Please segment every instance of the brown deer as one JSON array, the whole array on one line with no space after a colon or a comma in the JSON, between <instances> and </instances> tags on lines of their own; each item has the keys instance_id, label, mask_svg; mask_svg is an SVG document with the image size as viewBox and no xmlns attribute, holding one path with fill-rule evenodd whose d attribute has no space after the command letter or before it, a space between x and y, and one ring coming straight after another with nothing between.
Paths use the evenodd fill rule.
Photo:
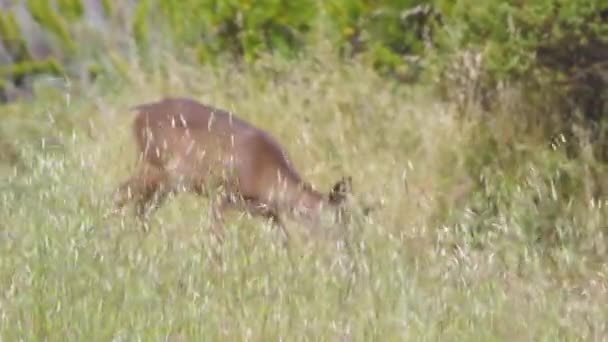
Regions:
<instances>
[{"instance_id":1,"label":"brown deer","mask_svg":"<svg viewBox=\"0 0 608 342\"><path fill-rule=\"evenodd\" d=\"M269 219L283 231L285 238L289 237L281 219L283 212L294 218L304 219L311 223L319 222L321 211L328 209L335 214L338 221L344 213L345 202L351 190L351 177L344 177L326 194L319 192L301 178L279 143L268 133L226 111L205 105L189 98L165 98L160 101L136 106L137 114L133 124L133 130L140 155L137 172L117 189L115 202L119 211L130 199L136 203L136 214L145 223L150 214L161 206L167 195L183 191L188 191L210 198L212 230L219 240L223 241L223 213L230 208L248 212L252 215Z\"/></svg>"}]
</instances>

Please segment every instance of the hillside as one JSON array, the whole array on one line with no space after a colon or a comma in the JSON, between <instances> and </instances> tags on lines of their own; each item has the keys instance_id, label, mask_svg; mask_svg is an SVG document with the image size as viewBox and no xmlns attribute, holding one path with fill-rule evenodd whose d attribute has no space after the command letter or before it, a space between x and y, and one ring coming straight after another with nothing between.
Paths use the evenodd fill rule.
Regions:
<instances>
[{"instance_id":1,"label":"hillside","mask_svg":"<svg viewBox=\"0 0 608 342\"><path fill-rule=\"evenodd\" d=\"M520 76L486 66L492 57L461 47L456 52L417 50L422 61L406 65L417 71L403 78L403 64L384 68L364 57L345 58L329 36L317 33L299 56L263 50L253 57L202 59L195 48L151 48L147 51L130 44L99 54L103 47L85 39L76 46L92 57L56 61L60 69L79 70L74 66L96 64L94 76L61 70L57 79L46 73L31 75L30 96L7 100L0 109L0 334L3 340L285 340L604 340L608 335L608 269L605 262L608 251L608 178L602 129L603 107L570 100L567 90L537 87L555 82L546 74L526 83ZM173 198L153 216L150 232L142 232L130 210L123 216L107 217L112 191L134 170L135 150L130 128L133 105L171 95L186 96L229 110L272 133L286 147L300 172L319 189L326 190L342 175L353 176L355 206L347 229L330 226L318 231L292 221L287 224L296 239L290 249L282 246L279 233L263 221L236 214L230 216L220 264L213 256L207 201L187 193ZM359 208L369 203L379 206L366 217ZM602 75L603 66L595 63L592 75ZM135 42L134 31L123 38ZM599 2L589 2L598 13Z\"/></svg>"}]
</instances>

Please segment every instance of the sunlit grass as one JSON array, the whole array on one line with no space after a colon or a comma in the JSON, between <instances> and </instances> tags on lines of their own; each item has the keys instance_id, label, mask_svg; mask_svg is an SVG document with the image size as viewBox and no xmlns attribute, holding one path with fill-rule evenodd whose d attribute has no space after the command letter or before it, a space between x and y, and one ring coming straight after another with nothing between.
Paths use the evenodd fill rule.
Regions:
<instances>
[{"instance_id":1,"label":"sunlit grass","mask_svg":"<svg viewBox=\"0 0 608 342\"><path fill-rule=\"evenodd\" d=\"M0 323L3 340L210 340L549 340L571 339L600 340L606 338L608 317L605 221L608 216L604 198L588 198L583 188L591 185L581 160L569 161L559 152L539 144L534 137L518 140L520 149L510 150L508 135L499 129L489 134L478 121L459 119L451 105L439 102L421 89L396 89L360 65L341 65L328 57L322 65L305 60L294 64L271 59L243 73L228 67L211 70L169 60L165 72L134 69L128 80L103 80L87 89L72 88L74 92L42 90L36 102L10 105L11 125L3 127L4 136L19 140L22 166L4 168L0 194ZM143 233L132 216L105 218L110 193L133 170L134 152L129 127L132 116L128 107L166 95L185 95L234 111L240 116L272 132L284 144L304 176L323 191L343 175L352 175L357 202L383 204L367 218L357 214L347 231L305 235L306 227L290 223L297 239L290 249L282 248L278 233L262 221L232 215L220 265L213 257L205 201L189 194L174 198L154 216L151 232ZM489 136L507 143L494 147ZM555 185L565 177L573 181Z\"/></svg>"}]
</instances>

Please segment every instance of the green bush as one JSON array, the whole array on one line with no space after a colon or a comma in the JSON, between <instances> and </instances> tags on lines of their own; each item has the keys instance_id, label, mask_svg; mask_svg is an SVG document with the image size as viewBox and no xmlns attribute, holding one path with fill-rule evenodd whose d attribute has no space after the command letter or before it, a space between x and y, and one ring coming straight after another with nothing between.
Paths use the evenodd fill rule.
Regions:
<instances>
[{"instance_id":1,"label":"green bush","mask_svg":"<svg viewBox=\"0 0 608 342\"><path fill-rule=\"evenodd\" d=\"M493 0L481 2L471 0L447 1L436 1L445 23L437 40L439 55L439 63L451 64L449 56L463 49L468 49L480 52L483 62L481 78L490 89L503 82L518 82L525 85L532 92L556 92L556 99L567 99L562 103L557 103L554 109L562 108L568 116L578 109L588 117L596 121L607 111L605 101L597 101L605 96L608 82L601 74L608 71L608 21L608 6L601 0L570 1L566 0L539 0L531 2Z\"/></svg>"},{"instance_id":2,"label":"green bush","mask_svg":"<svg viewBox=\"0 0 608 342\"><path fill-rule=\"evenodd\" d=\"M14 60L21 60L29 57L29 53L18 26L15 18L13 14L9 12L0 12L0 43L4 46L8 53L12 56Z\"/></svg>"},{"instance_id":3,"label":"green bush","mask_svg":"<svg viewBox=\"0 0 608 342\"><path fill-rule=\"evenodd\" d=\"M347 55L365 54L370 63L383 73L398 71L399 67L407 67L405 56L419 56L425 53L425 42L431 42L434 25L438 18L432 6L432 1L424 0L385 0L379 1L355 0L338 2L328 2L324 4L329 21L339 33L335 39Z\"/></svg>"},{"instance_id":4,"label":"green bush","mask_svg":"<svg viewBox=\"0 0 608 342\"><path fill-rule=\"evenodd\" d=\"M69 27L70 23L64 16L67 16L68 19L75 19L79 12L73 3L79 3L79 0L70 1L73 5L68 7L68 2L65 0L60 8L61 13L54 10L52 4L47 0L27 0L27 6L33 18L43 27L47 29L58 39L62 49L69 55L77 52L77 47L72 38Z\"/></svg>"},{"instance_id":5,"label":"green bush","mask_svg":"<svg viewBox=\"0 0 608 342\"><path fill-rule=\"evenodd\" d=\"M187 0L182 2L170 1L159 1L158 5L160 17L152 17L167 23L163 28L175 47L187 47L197 49L200 60L204 62L212 60L216 57L228 55L243 57L247 60L251 61L264 52L270 51L292 56L304 47L303 40L306 34L313 24L317 13L316 2L312 0L262 0L258 1L244 0Z\"/></svg>"},{"instance_id":6,"label":"green bush","mask_svg":"<svg viewBox=\"0 0 608 342\"><path fill-rule=\"evenodd\" d=\"M363 0L351 0L340 2L325 2L317 0L263 0L259 1L243 0L204 0L162 1L146 0L138 3L130 18L120 18L127 12L119 5L110 6L104 1L104 12L108 20L125 19L130 23L130 32L145 61L146 51L158 51L167 47L175 51L195 51L202 64L229 56L250 62L255 60L262 54L269 52L291 57L298 56L312 41L310 33L322 31L321 36L333 45L341 48L347 58L358 55L384 74L411 74L412 60L405 57L421 56L432 37L432 29L436 20L431 2L427 0L385 0L378 2ZM49 0L27 0L27 7L35 20L48 31L59 51L65 51L66 56L76 56L81 48L72 33L72 25L80 23L84 9L82 0L61 0L56 10ZM1 21L7 32L0 32L1 36L14 41L15 34L7 31L12 27L8 17ZM16 43L12 43L11 48L18 54ZM148 45L154 45L154 49L148 49ZM115 39L108 36L108 42Z\"/></svg>"},{"instance_id":7,"label":"green bush","mask_svg":"<svg viewBox=\"0 0 608 342\"><path fill-rule=\"evenodd\" d=\"M407 65L404 56L421 55L425 49L424 42L431 40L431 29L436 18L431 2L426 0L386 0L378 2L363 0L351 0L339 2L324 2L316 0L264 0L260 1L242 0L219 1L215 0L188 0L182 2L164 1L157 3L158 13L149 15L149 1L142 1L135 12L134 35L138 41L145 40L148 20L167 25L155 25L171 40L173 48L187 47L196 49L202 62L210 61L219 56L233 56L253 62L261 53L271 52L294 57L306 48L310 32L324 20L323 27L329 29L322 35L342 50L346 57L360 54L381 72L394 72Z\"/></svg>"},{"instance_id":8,"label":"green bush","mask_svg":"<svg viewBox=\"0 0 608 342\"><path fill-rule=\"evenodd\" d=\"M61 72L61 67L54 58L50 58L43 60L34 60L30 53L23 37L19 26L13 13L7 11L3 13L0 11L0 43L5 49L12 59L13 64L0 65L0 98L6 96L5 92L9 88L9 84L13 84L17 86L21 86L25 78L29 75L45 73L53 74L57 74Z\"/></svg>"},{"instance_id":9,"label":"green bush","mask_svg":"<svg viewBox=\"0 0 608 342\"><path fill-rule=\"evenodd\" d=\"M83 3L79 0L59 0L57 4L58 4L59 13L68 18L68 20L74 21L81 18L84 12Z\"/></svg>"}]
</instances>

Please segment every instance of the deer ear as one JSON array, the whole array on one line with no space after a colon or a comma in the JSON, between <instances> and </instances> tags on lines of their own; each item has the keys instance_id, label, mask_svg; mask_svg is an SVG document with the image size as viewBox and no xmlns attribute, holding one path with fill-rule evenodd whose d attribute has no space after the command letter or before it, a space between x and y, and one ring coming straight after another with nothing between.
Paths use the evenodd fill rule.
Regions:
<instances>
[{"instance_id":1,"label":"deer ear","mask_svg":"<svg viewBox=\"0 0 608 342\"><path fill-rule=\"evenodd\" d=\"M329 194L329 201L334 204L339 204L345 200L348 195L352 192L352 177L348 176L349 177L344 177L334 185Z\"/></svg>"}]
</instances>

